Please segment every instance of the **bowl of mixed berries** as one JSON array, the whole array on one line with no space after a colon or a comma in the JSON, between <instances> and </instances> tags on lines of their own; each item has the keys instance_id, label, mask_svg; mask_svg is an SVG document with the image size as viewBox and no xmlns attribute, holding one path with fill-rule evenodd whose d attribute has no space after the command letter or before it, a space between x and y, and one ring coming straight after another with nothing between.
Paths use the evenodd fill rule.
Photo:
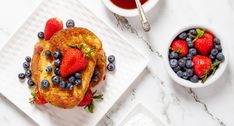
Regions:
<instances>
[{"instance_id":1,"label":"bowl of mixed berries","mask_svg":"<svg viewBox=\"0 0 234 126\"><path fill-rule=\"evenodd\" d=\"M200 27L192 27L181 31L176 34L171 41L168 49L166 53L166 65L168 69L169 74L172 78L174 80L178 83L184 86L194 88L204 87L209 85L216 81L220 77L224 71L227 65L227 56L224 44L216 33L208 29Z\"/></svg>"}]
</instances>

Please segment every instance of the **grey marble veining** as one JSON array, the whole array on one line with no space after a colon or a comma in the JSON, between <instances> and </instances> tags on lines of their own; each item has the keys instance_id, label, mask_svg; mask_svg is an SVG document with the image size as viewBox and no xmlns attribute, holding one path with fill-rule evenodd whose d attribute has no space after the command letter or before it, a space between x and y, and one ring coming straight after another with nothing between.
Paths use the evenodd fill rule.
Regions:
<instances>
[{"instance_id":1,"label":"grey marble veining","mask_svg":"<svg viewBox=\"0 0 234 126\"><path fill-rule=\"evenodd\" d=\"M130 107L139 102L140 102L149 108L154 114L159 116L171 126L195 126L199 125L214 126L230 126L234 125L234 120L232 119L234 115L234 100L233 102L234 81L233 77L234 73L232 50L234 47L233 28L234 30L234 0L160 0L159 4L147 14L152 25L152 31L147 34L143 32L137 18L129 18L120 16L108 11L100 1L95 1L96 4L90 4L95 2L93 0L80 0L83 4L101 18L108 24L114 28L129 40L138 49L147 54L151 59L147 68L133 84L130 88L117 102L99 123L98 126L115 126L121 119L124 113L128 112ZM218 29L223 32L229 46L229 66L220 80L213 85L209 87L201 89L191 89L180 86L170 79L165 70L163 64L162 52L164 51L163 46L167 41L167 37L174 30L189 24L205 24ZM0 124L14 124L12 118L19 117L19 120L22 125L33 125L29 118L23 115L15 108L9 107L11 103L5 101L8 101L1 97L1 103L0 110L5 109L11 114L0 114ZM7 24L5 23L0 23L0 39L3 41L8 39L10 35L14 33L20 23L16 24L12 23ZM32 8L36 6L34 2L26 0L30 2L27 4L22 0L21 1L21 5L27 8ZM9 16L8 19L4 19L3 22L5 22L12 19ZM7 9L2 7L0 9L2 12ZM0 15L2 19L7 17Z\"/></svg>"}]
</instances>

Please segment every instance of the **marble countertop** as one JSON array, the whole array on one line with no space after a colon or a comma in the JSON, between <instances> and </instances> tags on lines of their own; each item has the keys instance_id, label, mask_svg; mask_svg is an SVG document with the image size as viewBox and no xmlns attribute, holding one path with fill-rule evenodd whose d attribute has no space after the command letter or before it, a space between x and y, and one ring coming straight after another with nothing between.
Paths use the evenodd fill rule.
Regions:
<instances>
[{"instance_id":1,"label":"marble countertop","mask_svg":"<svg viewBox=\"0 0 234 126\"><path fill-rule=\"evenodd\" d=\"M148 33L144 33L140 26L138 17L131 18L127 18L114 14L105 8L101 1L85 0L80 0L84 5L99 17L114 28L124 36L137 48L148 56L150 61L147 67L144 71L126 92L109 111L97 125L101 126L105 125L110 126L118 124L124 114L128 112L131 107L140 102L149 109L153 113L172 126L195 126L199 125L212 126L233 126L234 122L233 118L234 114L234 78L234 66L232 62L234 59L231 52L234 47L234 0L167 0L160 0L156 7L151 10L147 15L153 29ZM221 79L214 84L205 88L195 89L186 88L179 85L172 81L165 70L163 64L162 52L164 51L162 47L167 43L167 37L175 31L175 30L193 24L203 24L218 29L224 36L228 46L229 56L229 62L228 67ZM10 0L6 1L2 1L0 5L0 16L1 20L0 25L0 48L5 44L10 37L20 26L37 6L42 0ZM0 126L21 124L25 126L37 124L3 96L0 95Z\"/></svg>"}]
</instances>

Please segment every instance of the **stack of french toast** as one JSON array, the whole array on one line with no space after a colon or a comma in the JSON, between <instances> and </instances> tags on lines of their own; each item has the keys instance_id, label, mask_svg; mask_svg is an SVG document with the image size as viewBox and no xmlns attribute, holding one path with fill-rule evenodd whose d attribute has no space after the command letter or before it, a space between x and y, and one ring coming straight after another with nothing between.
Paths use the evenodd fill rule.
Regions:
<instances>
[{"instance_id":1,"label":"stack of french toast","mask_svg":"<svg viewBox=\"0 0 234 126\"><path fill-rule=\"evenodd\" d=\"M67 28L63 28L63 24L61 20L57 18L50 18L46 23L44 31L38 33L39 40L34 47L34 51L31 62L31 80L35 85L35 92L33 96L32 102L41 104L48 103L61 108L72 108L76 106L85 106L92 105L93 95L91 88L95 86L105 79L106 69L106 56L100 40L94 33L85 28L75 27L74 20L68 20L66 23ZM95 97L102 99L102 95L100 95Z\"/></svg>"}]
</instances>

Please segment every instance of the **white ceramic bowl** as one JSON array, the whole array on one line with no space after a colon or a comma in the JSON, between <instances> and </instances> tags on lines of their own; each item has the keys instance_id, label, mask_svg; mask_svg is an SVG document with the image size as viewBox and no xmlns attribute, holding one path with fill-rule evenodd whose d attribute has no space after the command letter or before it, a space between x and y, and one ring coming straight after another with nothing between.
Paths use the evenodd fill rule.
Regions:
<instances>
[{"instance_id":1,"label":"white ceramic bowl","mask_svg":"<svg viewBox=\"0 0 234 126\"><path fill-rule=\"evenodd\" d=\"M220 33L222 31L217 31L213 29L206 26L201 26L193 25L195 26L190 26L182 28L178 30L170 37L169 41L166 45L164 52L164 63L169 74L171 78L179 84L186 87L195 88L205 87L209 85L214 84L215 81L219 79L224 72L227 66L228 60L228 54L227 47L224 40L225 40ZM224 62L221 63L219 67L216 71L214 75L209 76L207 80L203 83L200 81L197 83L193 83L187 80L181 78L177 76L177 75L172 69L169 64L169 58L168 56L169 52L169 48L172 42L176 37L178 35L182 32L192 28L202 28L206 30L211 32L212 34L220 39L222 48L223 49L222 52L224 54L225 58Z\"/></svg>"},{"instance_id":2,"label":"white ceramic bowl","mask_svg":"<svg viewBox=\"0 0 234 126\"><path fill-rule=\"evenodd\" d=\"M124 16L131 17L139 15L138 12L138 10L136 9L124 9L117 6L110 1L112 0L102 0L105 6L111 11L119 15ZM145 13L152 9L157 3L160 0L148 0L147 2L143 4L143 8L145 12Z\"/></svg>"}]
</instances>

